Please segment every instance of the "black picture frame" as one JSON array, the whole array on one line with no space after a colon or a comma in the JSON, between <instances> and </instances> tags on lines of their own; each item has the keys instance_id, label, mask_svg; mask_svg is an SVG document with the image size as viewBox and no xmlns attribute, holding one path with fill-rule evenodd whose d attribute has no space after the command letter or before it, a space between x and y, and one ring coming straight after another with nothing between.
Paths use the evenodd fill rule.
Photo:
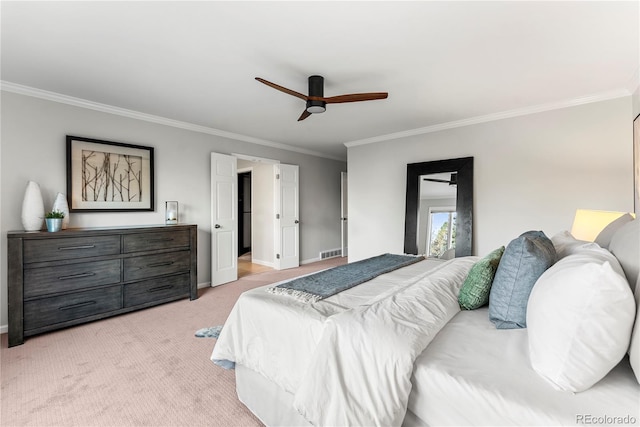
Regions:
<instances>
[{"instance_id":1,"label":"black picture frame","mask_svg":"<svg viewBox=\"0 0 640 427\"><path fill-rule=\"evenodd\" d=\"M633 122L633 160L634 182L634 210L636 217L640 217L640 114L636 116Z\"/></svg>"},{"instance_id":2,"label":"black picture frame","mask_svg":"<svg viewBox=\"0 0 640 427\"><path fill-rule=\"evenodd\" d=\"M154 151L153 147L66 135L67 188L67 199L70 212L118 212L155 211L154 164Z\"/></svg>"}]
</instances>

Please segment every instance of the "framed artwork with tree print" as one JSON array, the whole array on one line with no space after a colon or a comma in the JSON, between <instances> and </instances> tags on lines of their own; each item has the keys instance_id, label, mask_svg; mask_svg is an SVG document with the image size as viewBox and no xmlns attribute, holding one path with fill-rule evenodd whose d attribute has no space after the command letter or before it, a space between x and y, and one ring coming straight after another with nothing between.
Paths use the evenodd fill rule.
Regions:
<instances>
[{"instance_id":1,"label":"framed artwork with tree print","mask_svg":"<svg viewBox=\"0 0 640 427\"><path fill-rule=\"evenodd\" d=\"M154 148L151 147L72 136L66 136L67 160L67 198L70 212L95 212L154 211Z\"/></svg>"}]
</instances>

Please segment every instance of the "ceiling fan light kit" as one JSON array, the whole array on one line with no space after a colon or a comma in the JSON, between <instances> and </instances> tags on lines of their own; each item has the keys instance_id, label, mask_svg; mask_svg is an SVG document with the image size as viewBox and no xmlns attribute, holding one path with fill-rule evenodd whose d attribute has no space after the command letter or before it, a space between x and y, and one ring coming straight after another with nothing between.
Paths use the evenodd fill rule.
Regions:
<instances>
[{"instance_id":1,"label":"ceiling fan light kit","mask_svg":"<svg viewBox=\"0 0 640 427\"><path fill-rule=\"evenodd\" d=\"M317 101L309 100L307 103L306 111L313 114L314 113L322 113L326 111L326 103L321 101Z\"/></svg>"},{"instance_id":2,"label":"ceiling fan light kit","mask_svg":"<svg viewBox=\"0 0 640 427\"><path fill-rule=\"evenodd\" d=\"M348 94L330 97L324 97L324 77L317 75L313 75L308 78L308 95L304 95L300 93L268 81L259 77L254 78L258 81L277 90L299 98L306 101L306 108L298 119L298 121L302 121L312 114L322 113L326 111L326 103L340 103L364 101L380 99L386 99L389 93L383 92L352 94Z\"/></svg>"}]
</instances>

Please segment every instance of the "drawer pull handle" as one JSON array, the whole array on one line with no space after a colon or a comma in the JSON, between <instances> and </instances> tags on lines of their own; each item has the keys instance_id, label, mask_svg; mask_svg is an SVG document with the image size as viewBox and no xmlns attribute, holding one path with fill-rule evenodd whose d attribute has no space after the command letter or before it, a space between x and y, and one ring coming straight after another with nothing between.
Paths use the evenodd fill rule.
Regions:
<instances>
[{"instance_id":1,"label":"drawer pull handle","mask_svg":"<svg viewBox=\"0 0 640 427\"><path fill-rule=\"evenodd\" d=\"M147 291L150 292L156 292L166 290L173 288L173 285L166 285L162 286L160 286L153 288L151 288Z\"/></svg>"},{"instance_id":2,"label":"drawer pull handle","mask_svg":"<svg viewBox=\"0 0 640 427\"><path fill-rule=\"evenodd\" d=\"M147 267L153 268L154 267L169 266L173 264L175 262L171 261L167 261L169 262L161 262L147 265Z\"/></svg>"},{"instance_id":3,"label":"drawer pull handle","mask_svg":"<svg viewBox=\"0 0 640 427\"><path fill-rule=\"evenodd\" d=\"M84 249L88 249L95 248L95 245L81 245L79 246L74 246L58 247L58 250L71 250Z\"/></svg>"},{"instance_id":4,"label":"drawer pull handle","mask_svg":"<svg viewBox=\"0 0 640 427\"><path fill-rule=\"evenodd\" d=\"M84 301L86 302L82 302L65 306L59 307L59 310L67 310L74 309L82 307L96 304L96 301Z\"/></svg>"},{"instance_id":5,"label":"drawer pull handle","mask_svg":"<svg viewBox=\"0 0 640 427\"><path fill-rule=\"evenodd\" d=\"M65 280L81 278L87 277L91 277L96 275L96 273L90 272L86 273L82 273L58 277L59 280Z\"/></svg>"}]
</instances>

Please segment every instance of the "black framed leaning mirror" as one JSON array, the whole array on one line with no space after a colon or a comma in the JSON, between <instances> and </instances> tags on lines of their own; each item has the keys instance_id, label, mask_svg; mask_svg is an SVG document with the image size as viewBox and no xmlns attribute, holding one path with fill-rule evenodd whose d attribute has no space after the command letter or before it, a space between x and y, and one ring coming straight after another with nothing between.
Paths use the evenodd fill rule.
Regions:
<instances>
[{"instance_id":1,"label":"black framed leaning mirror","mask_svg":"<svg viewBox=\"0 0 640 427\"><path fill-rule=\"evenodd\" d=\"M472 255L473 179L473 157L460 158L407 164L406 204L405 225L404 252L408 254L418 254L419 243L418 238L421 195L421 183L427 175L448 173L450 177L444 185L453 185L457 187L455 197L455 256L459 257ZM425 179L429 181L442 181L435 179Z\"/></svg>"}]
</instances>

